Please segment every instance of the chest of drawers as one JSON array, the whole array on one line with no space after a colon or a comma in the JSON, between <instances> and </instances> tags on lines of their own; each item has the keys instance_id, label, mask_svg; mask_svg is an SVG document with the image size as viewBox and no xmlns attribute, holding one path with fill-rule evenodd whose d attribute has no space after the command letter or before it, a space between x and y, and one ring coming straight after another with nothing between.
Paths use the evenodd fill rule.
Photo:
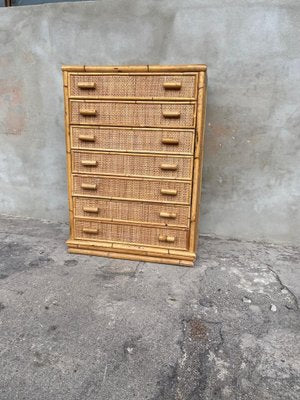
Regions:
<instances>
[{"instance_id":1,"label":"chest of drawers","mask_svg":"<svg viewBox=\"0 0 300 400\"><path fill-rule=\"evenodd\" d=\"M193 266L196 255L197 235L203 151L203 139L206 93L206 65L184 65L180 66L125 66L115 67L63 66L68 185L70 228L70 237L67 243L69 252L109 257Z\"/></svg>"}]
</instances>

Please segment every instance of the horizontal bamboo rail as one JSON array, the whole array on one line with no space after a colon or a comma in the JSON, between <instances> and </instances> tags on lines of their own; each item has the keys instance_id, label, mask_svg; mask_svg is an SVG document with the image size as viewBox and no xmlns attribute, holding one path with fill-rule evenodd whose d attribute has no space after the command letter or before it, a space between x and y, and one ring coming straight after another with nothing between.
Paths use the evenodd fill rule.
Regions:
<instances>
[{"instance_id":1,"label":"horizontal bamboo rail","mask_svg":"<svg viewBox=\"0 0 300 400\"><path fill-rule=\"evenodd\" d=\"M194 64L196 65L191 64L191 65L164 66L158 65L149 65L127 66L85 66L63 65L62 68L63 71L72 72L115 72L113 73L122 72L195 72L206 71L207 66L203 64Z\"/></svg>"}]
</instances>

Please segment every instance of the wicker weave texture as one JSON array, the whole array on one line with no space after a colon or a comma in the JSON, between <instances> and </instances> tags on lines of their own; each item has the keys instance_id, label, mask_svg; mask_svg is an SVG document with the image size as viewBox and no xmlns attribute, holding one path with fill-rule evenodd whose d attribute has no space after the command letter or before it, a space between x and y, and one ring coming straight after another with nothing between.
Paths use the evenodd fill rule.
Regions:
<instances>
[{"instance_id":1,"label":"wicker weave texture","mask_svg":"<svg viewBox=\"0 0 300 400\"><path fill-rule=\"evenodd\" d=\"M183 131L159 130L133 130L121 128L99 128L71 127L71 133L72 148L95 150L122 151L158 152L165 153L193 154L194 132L190 130ZM165 139L170 139L177 140L179 144L165 144L161 141ZM85 137L94 139L94 141L83 140Z\"/></svg>"},{"instance_id":2,"label":"wicker weave texture","mask_svg":"<svg viewBox=\"0 0 300 400\"><path fill-rule=\"evenodd\" d=\"M193 128L195 121L195 104L170 103L148 103L116 102L86 102L74 100L70 102L71 106L71 124L99 125L118 126L147 127L182 127ZM180 118L167 118L162 114L170 112L180 112ZM79 113L84 110L96 111L96 115L85 116Z\"/></svg>"},{"instance_id":3,"label":"wicker weave texture","mask_svg":"<svg viewBox=\"0 0 300 400\"><path fill-rule=\"evenodd\" d=\"M75 219L75 238L78 239L99 240L137 244L156 246L162 246L168 248L174 248L187 249L188 232L184 230L178 230L170 228L142 227L142 226L113 224L101 222L102 223L78 220ZM170 236L174 238L174 242L171 243L167 242L163 242L159 240L159 236ZM97 231L97 233L86 233L82 231L85 229L91 229Z\"/></svg>"},{"instance_id":4,"label":"wicker weave texture","mask_svg":"<svg viewBox=\"0 0 300 400\"><path fill-rule=\"evenodd\" d=\"M172 179L191 179L192 175L193 157L160 156L125 154L113 154L89 152L80 152L72 151L72 164L73 172L77 173L100 174L126 176L137 176L158 177ZM87 163L95 162L95 165L84 165ZM176 167L176 171L171 169Z\"/></svg>"},{"instance_id":5,"label":"wicker weave texture","mask_svg":"<svg viewBox=\"0 0 300 400\"><path fill-rule=\"evenodd\" d=\"M139 179L127 179L108 177L90 177L81 175L83 176L73 176L73 193L76 195L85 195L91 197L98 197L115 198L132 199L149 201L190 204L191 196L191 185L189 182L167 181ZM162 189L176 190L177 192L176 196L161 194ZM96 185L96 190L84 189L80 186L83 184L89 184Z\"/></svg>"},{"instance_id":6,"label":"wicker weave texture","mask_svg":"<svg viewBox=\"0 0 300 400\"><path fill-rule=\"evenodd\" d=\"M146 98L152 99L157 98L189 98L191 99L196 97L196 75L86 75L71 75L70 84L70 96L95 97L99 97ZM164 83L168 83L172 82L180 83L182 87L178 90L168 89L164 89ZM95 89L82 89L77 86L82 82L94 83Z\"/></svg>"},{"instance_id":7,"label":"wicker weave texture","mask_svg":"<svg viewBox=\"0 0 300 400\"><path fill-rule=\"evenodd\" d=\"M190 208L187 206L182 206L159 204L153 204L145 202L140 202L122 201L102 199L93 199L76 197L74 199L75 217L83 217L96 218L114 221L126 221L158 224L172 226L189 227L189 218ZM169 214L169 215L174 217L169 218L165 216Z\"/></svg>"}]
</instances>

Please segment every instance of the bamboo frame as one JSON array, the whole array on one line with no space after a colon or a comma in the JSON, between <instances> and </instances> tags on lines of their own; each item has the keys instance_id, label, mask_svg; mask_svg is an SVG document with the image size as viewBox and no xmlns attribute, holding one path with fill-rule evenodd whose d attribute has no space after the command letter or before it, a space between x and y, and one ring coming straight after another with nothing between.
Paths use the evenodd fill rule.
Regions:
<instances>
[{"instance_id":1,"label":"bamboo frame","mask_svg":"<svg viewBox=\"0 0 300 400\"><path fill-rule=\"evenodd\" d=\"M197 97L198 87L197 81L198 73L194 72L170 72L166 73L160 72L114 72L100 71L94 72L69 72L70 80L74 77L92 77L105 76L109 77L114 76L120 76L124 77L129 76L139 76L143 77L147 76L160 77L164 77L169 76L174 78L185 77L189 76L195 78L194 88L192 97L188 97L180 96L179 92L182 86L181 83L175 82L165 82L161 85L167 90L175 90L177 96L161 96L157 95L156 97L136 95L138 96L125 96L115 95L111 96L107 95L102 96L95 93L91 94L91 93L79 95L78 94L74 95L71 92L71 86L69 86L68 94L70 99L108 100L111 98L115 100L133 100L137 99L145 101L169 101L173 102L182 101L195 101ZM78 82L77 87L81 89L90 89L93 93L96 88L95 82Z\"/></svg>"},{"instance_id":2,"label":"bamboo frame","mask_svg":"<svg viewBox=\"0 0 300 400\"><path fill-rule=\"evenodd\" d=\"M193 266L196 254L190 252L172 249L154 248L150 246L125 245L118 243L98 242L100 243L90 242L86 240L68 240L67 243L69 248L69 252L90 255L98 255L106 257L118 258L122 258L130 260L137 260L170 264L177 264L187 266ZM110 255L115 253L115 256ZM128 258L133 257L135 258Z\"/></svg>"},{"instance_id":3,"label":"bamboo frame","mask_svg":"<svg viewBox=\"0 0 300 400\"><path fill-rule=\"evenodd\" d=\"M207 70L207 66L203 64L192 64L188 65L165 66L157 65L148 65L126 66L85 66L63 65L62 68L63 71L72 72L198 72Z\"/></svg>"},{"instance_id":4,"label":"bamboo frame","mask_svg":"<svg viewBox=\"0 0 300 400\"><path fill-rule=\"evenodd\" d=\"M185 181L191 181L192 177L193 167L192 156L180 155L176 154L165 155L159 154L155 155L156 159L161 157L162 161L159 167L162 172L161 174L158 173L151 175L142 174L137 172L132 173L131 177L136 177L146 179L172 180ZM71 150L72 161L78 154L84 155L86 159L82 159L80 163L83 167L97 167L97 160L89 160L89 157L94 157L98 155L110 155L113 162L113 155L121 155L129 160L134 157L136 160L146 158L153 158L153 155L149 153L126 153L111 151L103 151L75 150ZM110 176L123 177L127 175L125 173L109 171L109 172L93 170L90 168L86 170L77 170L72 163L72 173L76 174L102 176ZM190 162L190 166L189 171L185 171L189 176L182 176L181 173L175 176L164 176L163 171L177 171L179 168L177 163L186 159L186 162Z\"/></svg>"},{"instance_id":5,"label":"bamboo frame","mask_svg":"<svg viewBox=\"0 0 300 400\"><path fill-rule=\"evenodd\" d=\"M73 239L73 240L70 239L66 242L69 246L77 248L96 249L102 250L113 249L117 252L124 252L125 250L130 253L137 254L138 250L142 255L153 255L158 256L163 254L164 257L170 257L175 256L180 259L186 259L191 260L195 259L196 254L188 251L184 251L176 249L169 249L154 247L147 245L128 244L111 242L106 242L102 241L96 242L90 241L86 239L84 240Z\"/></svg>"},{"instance_id":6,"label":"bamboo frame","mask_svg":"<svg viewBox=\"0 0 300 400\"><path fill-rule=\"evenodd\" d=\"M198 234L199 208L201 189L206 91L206 65L164 66L155 65L127 66L63 66L64 97L67 162L70 238L67 242L69 252L75 253L149 262L155 262L185 266L192 266L195 260ZM104 129L130 130L138 135L139 130L183 132L193 132L194 136L193 153L185 153L173 151L169 152L165 148L161 151L142 150L114 149L79 147L73 147L71 133L73 127L83 129L98 129L99 125L86 123L72 124L70 118L70 103L75 100L84 104L103 102L165 104L193 104L193 126L162 127L117 125L100 126ZM166 200L130 198L100 196L93 192L97 191L97 184L92 182L89 178L100 176L94 173L72 172L72 155L74 150L78 153L84 153L86 157L80 161L84 166L97 167L97 162L88 158L89 154L101 153L112 154L131 154L144 156L167 157L160 165L161 170L177 171L176 157L189 158L193 155L192 176L191 181L174 177L163 178L164 182L181 182L185 184L189 183L191 188L191 197L189 202L176 201L177 190L162 186L161 190L166 194ZM152 236L152 229L163 228L166 233L159 236L160 245L156 244L152 246L148 244L114 242L99 240L75 239L75 220L73 198L83 198L113 200L132 202L132 207L137 203L161 204L163 206L173 205L177 207L190 206L190 214L188 220L188 226L176 225L171 221L176 217L176 213L168 212L162 212L161 217L166 221L165 225L155 222L124 221L116 219L97 218L97 207L86 207L92 216L76 216L76 220L123 225L150 227ZM165 87L176 91L180 89L180 83L171 80L172 75L194 75L196 79L196 98L172 97L158 97L152 98L132 97L70 96L70 81L71 75L96 75L94 74L109 75L170 75L170 79L164 83ZM168 234L168 229L180 231L188 231L186 249L176 249L172 244L175 240L173 233ZM73 176L86 176L89 180L80 182L91 192L84 194L74 193ZM104 176L100 178L148 181L150 186L152 182L159 179L151 176ZM175 119L181 117L178 111L167 111L165 118ZM176 146L178 141L172 137L162 139L162 143ZM96 234L95 224L85 225L85 233ZM86 134L86 139L82 130L83 141L92 142L96 139ZM83 81L79 83L81 88L90 89L92 85ZM173 156L175 162L169 158Z\"/></svg>"},{"instance_id":7,"label":"bamboo frame","mask_svg":"<svg viewBox=\"0 0 300 400\"><path fill-rule=\"evenodd\" d=\"M94 239L83 237L76 237L75 240L82 242L86 240L90 243L94 242L97 248L99 245L101 241L101 246L105 243L109 246L111 243L110 239L106 241L98 239ZM153 245L148 247L151 249L156 249L158 254L159 253L164 253L166 249L163 243L160 245ZM175 239L174 237L166 236L161 236L161 238L163 238L162 242L169 243L174 243ZM120 245L123 247L130 246L130 243L123 242L119 241L119 242L114 241L112 246L114 249L116 245ZM85 233L97 234L99 230L86 228L82 231ZM139 254L140 248L145 246L146 248L147 244L136 242L138 243L135 243L138 248L138 250L135 254ZM180 251L184 254L185 249L180 247L175 247L167 250L176 250ZM170 240L164 239L166 238L171 238ZM184 257L181 258L184 259Z\"/></svg>"},{"instance_id":8,"label":"bamboo frame","mask_svg":"<svg viewBox=\"0 0 300 400\"><path fill-rule=\"evenodd\" d=\"M194 143L195 129L181 129L167 128L169 129L155 127L151 128L143 127L144 128L130 127L114 127L116 126L101 127L93 125L81 125L75 124L70 126L70 140L72 150L81 151L113 152L117 153L118 151L124 153L155 154L176 155L187 156L194 155ZM73 142L73 129L80 129L83 133L85 129L86 130L91 129L95 130L103 128L103 129L113 131L120 131L125 132L127 131L136 132L137 135L141 130L145 132L155 132L159 134L163 135L163 133L179 133L190 134L193 136L192 141L192 146L189 152L178 151L177 147L175 148L177 151L169 151L164 149L156 151L144 150L140 150L136 149L132 150L124 149L120 150L114 149L109 150L106 148L93 147L93 148L81 146L76 147ZM167 138L161 137L161 143L164 144L176 146L179 146L179 139ZM96 139L95 135L88 138L88 135L82 134L82 135L87 137L86 142L94 142Z\"/></svg>"},{"instance_id":9,"label":"bamboo frame","mask_svg":"<svg viewBox=\"0 0 300 400\"><path fill-rule=\"evenodd\" d=\"M72 240L74 237L74 218L73 212L72 189L73 185L72 168L71 151L70 136L70 132L69 119L70 121L69 113L68 90L68 81L69 79L67 71L63 71L64 98L64 105L65 127L65 133L66 131L65 138L66 142L67 164L68 190L68 206L69 204L70 237Z\"/></svg>"},{"instance_id":10,"label":"bamboo frame","mask_svg":"<svg viewBox=\"0 0 300 400\"><path fill-rule=\"evenodd\" d=\"M118 223L124 223L124 219L116 217L114 217L112 212L107 210L107 214L98 215L101 210L100 205L107 202L117 203L121 208L126 206L135 210L140 207L146 206L150 211L147 221L141 219L129 217L125 220L127 225L138 225L158 227L166 227L182 229L189 229L190 223L190 207L187 205L182 205L166 203L163 204L159 203L140 201L133 201L129 199L116 200L112 199L86 197L78 196L73 196L74 208L74 218L78 219L83 219L89 221L100 221ZM83 205L85 200L91 201L95 205L87 206ZM176 217L181 217L182 222L178 221ZM82 213L86 213L89 215L82 215ZM154 222L155 216L158 220ZM157 210L156 215L153 210Z\"/></svg>"},{"instance_id":11,"label":"bamboo frame","mask_svg":"<svg viewBox=\"0 0 300 400\"><path fill-rule=\"evenodd\" d=\"M135 202L140 202L142 201L146 203L157 203L161 204L170 205L170 204L186 206L190 204L190 202L184 202L176 201L175 196L174 198L171 194L170 199L166 199L163 203L161 200L142 200L138 198L125 198L113 196L102 196L91 194L93 193L89 194L83 195L85 194L80 194L72 193L72 197L79 197L95 199L105 199ZM90 185L93 186L90 190L95 190L97 189L97 185Z\"/></svg>"},{"instance_id":12,"label":"bamboo frame","mask_svg":"<svg viewBox=\"0 0 300 400\"><path fill-rule=\"evenodd\" d=\"M119 259L120 258L125 260L136 261L152 262L164 264L169 264L190 267L194 266L194 261L190 261L173 257L175 258L165 258L161 256L151 256L153 255L146 256L141 254L140 252L136 254L130 253L126 250L126 252L121 252L105 251L88 249L84 249L80 247L74 248L70 246L68 250L71 253L88 255L93 256L97 256L115 258Z\"/></svg>"},{"instance_id":13,"label":"bamboo frame","mask_svg":"<svg viewBox=\"0 0 300 400\"><path fill-rule=\"evenodd\" d=\"M189 218L188 220L188 224L186 225L179 225L175 223L168 222L160 223L156 223L141 221L126 220L126 225L148 226L152 227L161 228L174 228L180 230L189 230ZM99 218L96 216L92 216L93 213L99 213L97 212L95 207L95 211L87 211L91 213L91 217L85 216L79 216L75 214L74 215L76 220L83 220L93 222L104 222L109 223L124 224L124 220L120 219L106 218ZM170 216L169 217L165 217L161 214L161 218L170 219L170 221L174 220L176 218L176 214L169 214ZM171 216L174 215L174 217Z\"/></svg>"},{"instance_id":14,"label":"bamboo frame","mask_svg":"<svg viewBox=\"0 0 300 400\"><path fill-rule=\"evenodd\" d=\"M123 200L137 202L143 202L156 203L182 205L190 205L190 196L186 196L189 198L183 201L178 201L175 197L169 199L167 196L164 200L144 199L133 197L127 197L108 195L106 196L99 194L90 193L85 195L82 193L77 193L73 188L72 193L72 197L82 197L99 198L115 200ZM97 178L101 178L101 180L107 180L107 179L111 181L115 179L127 183L130 181L146 181L149 186L151 183L162 181L157 179L149 178L117 176L112 175L110 176L101 176L72 173L73 182L77 177L92 178L94 183L83 183L86 189L97 190ZM189 192L191 192L192 186L192 181L186 180L164 179L162 184L169 183L179 183L182 188L184 184L189 187ZM165 194L168 195L168 193Z\"/></svg>"},{"instance_id":15,"label":"bamboo frame","mask_svg":"<svg viewBox=\"0 0 300 400\"><path fill-rule=\"evenodd\" d=\"M179 231L190 231L189 226L185 226L172 224L168 224L150 223L151 222L146 223L143 221L132 221L126 220L126 223L124 223L124 220L116 219L102 218L90 217L82 216L78 216L74 214L74 221L80 220L84 221L88 221L98 223L108 223L114 225L126 225L141 226L159 228L165 230L171 229L175 229ZM171 213L169 218L176 218L176 215L173 217Z\"/></svg>"},{"instance_id":16,"label":"bamboo frame","mask_svg":"<svg viewBox=\"0 0 300 400\"><path fill-rule=\"evenodd\" d=\"M195 128L196 124L197 107L195 101L179 101L175 102L169 101L146 101L134 98L133 99L127 98L126 100L122 100L118 99L118 101L110 99L98 100L88 98L86 99L75 99L73 98L69 100L70 116L70 124L75 125L80 125L84 126L87 125L107 127L115 126L116 127L128 127L128 124L123 124L101 123L92 124L93 117L97 117L98 114L96 108L90 110L84 109L79 109L79 114L82 116L88 116L89 122L84 121L78 122L72 122L71 114L72 108L72 104L85 105L92 105L95 107L102 104L113 104L117 103L125 105L125 104L134 105L171 105L182 106L189 105L193 106L193 122L189 125L162 126L160 129L182 129L187 130ZM177 111L173 112L169 112L161 110L161 116L166 120L170 119L175 123L180 117L180 112ZM147 123L138 125L141 128L146 128L150 126ZM133 128L138 126L132 124ZM154 127L158 127L155 124Z\"/></svg>"},{"instance_id":17,"label":"bamboo frame","mask_svg":"<svg viewBox=\"0 0 300 400\"><path fill-rule=\"evenodd\" d=\"M196 252L198 236L198 225L199 211L200 207L199 204L201 196L202 169L203 161L203 155L204 129L205 113L206 105L206 76L205 72L200 72L199 86L198 105L196 127L194 158L193 188L192 191L191 219L190 221L191 225L190 246L190 251Z\"/></svg>"}]
</instances>

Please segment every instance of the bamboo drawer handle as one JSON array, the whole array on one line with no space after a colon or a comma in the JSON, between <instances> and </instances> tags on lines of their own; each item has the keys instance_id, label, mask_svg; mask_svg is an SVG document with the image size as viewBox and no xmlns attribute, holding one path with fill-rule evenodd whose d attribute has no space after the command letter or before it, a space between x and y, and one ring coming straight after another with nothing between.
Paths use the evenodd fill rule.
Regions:
<instances>
[{"instance_id":1,"label":"bamboo drawer handle","mask_svg":"<svg viewBox=\"0 0 300 400\"><path fill-rule=\"evenodd\" d=\"M95 190L97 189L97 185L95 184L90 184L82 183L81 186L82 189L87 190Z\"/></svg>"},{"instance_id":2,"label":"bamboo drawer handle","mask_svg":"<svg viewBox=\"0 0 300 400\"><path fill-rule=\"evenodd\" d=\"M79 140L89 142L95 142L95 137L94 135L88 136L90 135L79 135Z\"/></svg>"},{"instance_id":3,"label":"bamboo drawer handle","mask_svg":"<svg viewBox=\"0 0 300 400\"><path fill-rule=\"evenodd\" d=\"M85 166L97 166L97 161L95 160L81 160L81 164Z\"/></svg>"},{"instance_id":4,"label":"bamboo drawer handle","mask_svg":"<svg viewBox=\"0 0 300 400\"><path fill-rule=\"evenodd\" d=\"M85 233L92 234L96 234L98 233L98 229L96 228L83 228L83 232Z\"/></svg>"},{"instance_id":5,"label":"bamboo drawer handle","mask_svg":"<svg viewBox=\"0 0 300 400\"><path fill-rule=\"evenodd\" d=\"M164 81L163 86L167 91L167 89L170 90L180 90L182 85L181 82L165 82Z\"/></svg>"},{"instance_id":6,"label":"bamboo drawer handle","mask_svg":"<svg viewBox=\"0 0 300 400\"><path fill-rule=\"evenodd\" d=\"M97 213L99 212L99 208L97 207L83 207L83 211L89 213Z\"/></svg>"},{"instance_id":7,"label":"bamboo drawer handle","mask_svg":"<svg viewBox=\"0 0 300 400\"><path fill-rule=\"evenodd\" d=\"M80 115L87 116L96 116L97 112L95 109L91 110L85 109L80 109L79 111Z\"/></svg>"},{"instance_id":8,"label":"bamboo drawer handle","mask_svg":"<svg viewBox=\"0 0 300 400\"><path fill-rule=\"evenodd\" d=\"M172 243L175 242L175 237L171 236L163 235L159 235L158 239L159 241Z\"/></svg>"},{"instance_id":9,"label":"bamboo drawer handle","mask_svg":"<svg viewBox=\"0 0 300 400\"><path fill-rule=\"evenodd\" d=\"M181 113L178 111L163 111L163 117L168 118L180 118Z\"/></svg>"},{"instance_id":10,"label":"bamboo drawer handle","mask_svg":"<svg viewBox=\"0 0 300 400\"><path fill-rule=\"evenodd\" d=\"M178 139L168 138L162 138L162 142L163 144L172 145L177 145L179 144L179 140Z\"/></svg>"},{"instance_id":11,"label":"bamboo drawer handle","mask_svg":"<svg viewBox=\"0 0 300 400\"><path fill-rule=\"evenodd\" d=\"M178 169L178 165L174 164L161 164L160 166L161 170L167 170L174 171Z\"/></svg>"},{"instance_id":12,"label":"bamboo drawer handle","mask_svg":"<svg viewBox=\"0 0 300 400\"><path fill-rule=\"evenodd\" d=\"M162 212L160 212L160 217L165 218L176 219L177 215L176 213Z\"/></svg>"},{"instance_id":13,"label":"bamboo drawer handle","mask_svg":"<svg viewBox=\"0 0 300 400\"><path fill-rule=\"evenodd\" d=\"M83 89L95 89L96 87L96 86L95 82L78 82L77 85L78 88Z\"/></svg>"},{"instance_id":14,"label":"bamboo drawer handle","mask_svg":"<svg viewBox=\"0 0 300 400\"><path fill-rule=\"evenodd\" d=\"M169 189L161 189L161 194L165 195L176 196L177 194L177 190Z\"/></svg>"}]
</instances>

